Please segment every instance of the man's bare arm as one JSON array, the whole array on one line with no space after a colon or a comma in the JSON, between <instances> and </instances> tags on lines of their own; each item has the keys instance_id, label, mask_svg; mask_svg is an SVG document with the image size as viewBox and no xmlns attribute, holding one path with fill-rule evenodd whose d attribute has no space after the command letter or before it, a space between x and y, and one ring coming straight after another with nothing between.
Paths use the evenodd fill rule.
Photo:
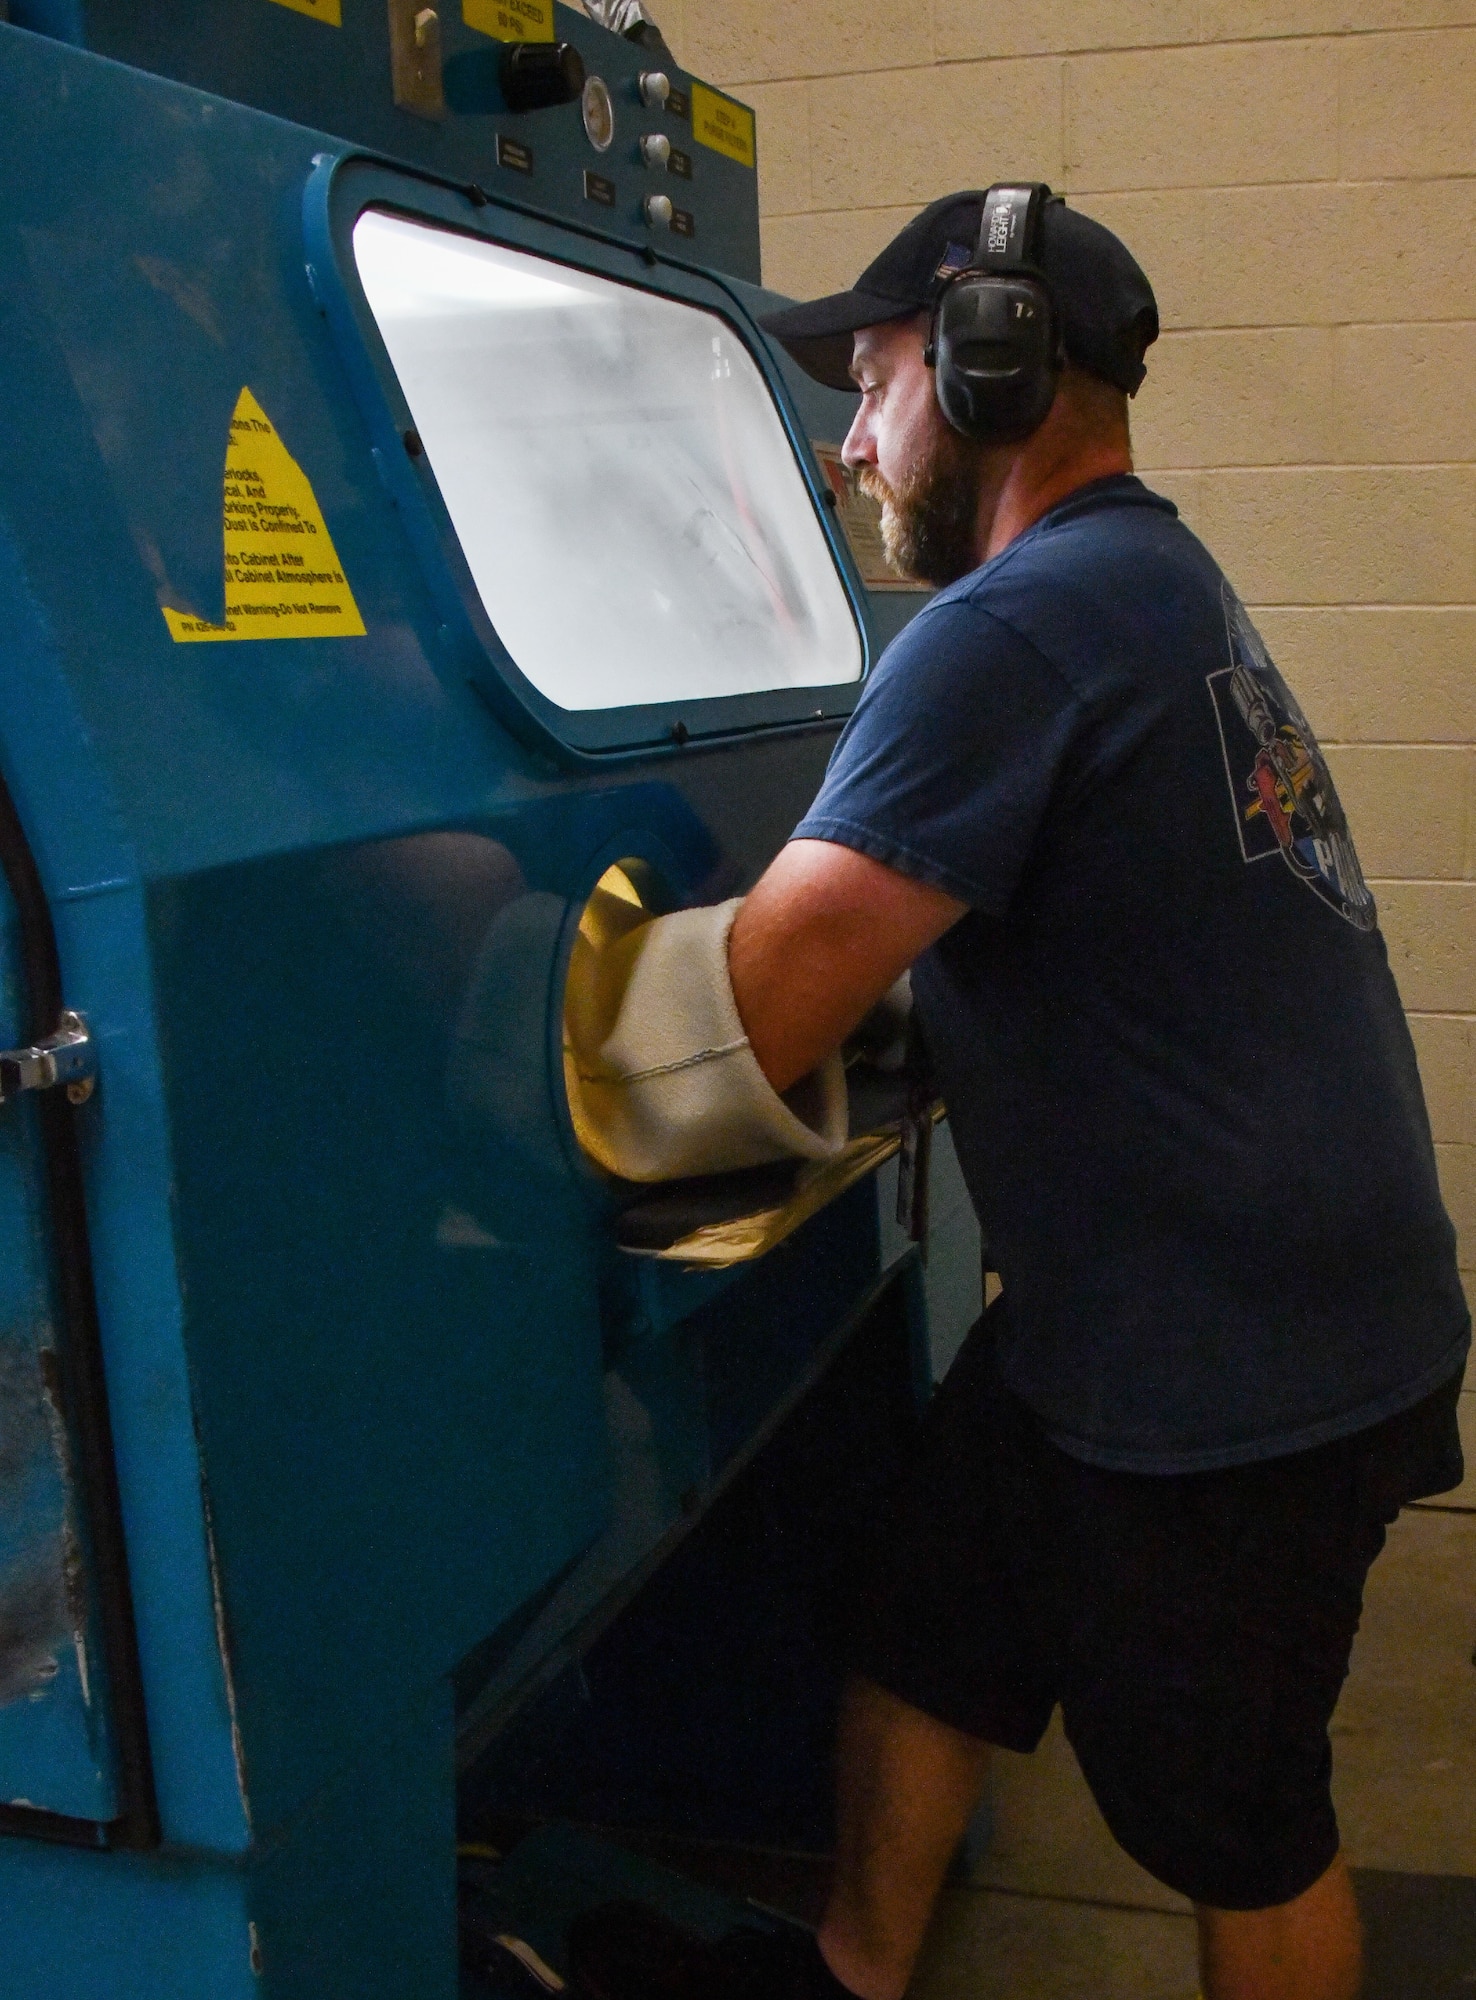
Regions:
<instances>
[{"instance_id":1,"label":"man's bare arm","mask_svg":"<svg viewBox=\"0 0 1476 2000\"><path fill-rule=\"evenodd\" d=\"M783 1092L838 1047L913 960L964 915L967 904L848 848L826 841L800 839L785 847L742 905L731 933L729 966L738 1012L759 1066L774 1089Z\"/></svg>"}]
</instances>

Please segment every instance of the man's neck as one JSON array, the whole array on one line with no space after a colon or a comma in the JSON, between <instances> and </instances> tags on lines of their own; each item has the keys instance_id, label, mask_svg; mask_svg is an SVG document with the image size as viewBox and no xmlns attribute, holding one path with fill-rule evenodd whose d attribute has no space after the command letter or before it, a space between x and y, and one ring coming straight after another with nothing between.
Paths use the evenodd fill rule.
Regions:
<instances>
[{"instance_id":1,"label":"man's neck","mask_svg":"<svg viewBox=\"0 0 1476 2000\"><path fill-rule=\"evenodd\" d=\"M977 544L981 563L994 557L1074 491L1103 478L1133 472L1132 452L1125 441L1067 439L1052 434L1054 428L1050 420L1000 467L999 484L987 480L980 498Z\"/></svg>"}]
</instances>

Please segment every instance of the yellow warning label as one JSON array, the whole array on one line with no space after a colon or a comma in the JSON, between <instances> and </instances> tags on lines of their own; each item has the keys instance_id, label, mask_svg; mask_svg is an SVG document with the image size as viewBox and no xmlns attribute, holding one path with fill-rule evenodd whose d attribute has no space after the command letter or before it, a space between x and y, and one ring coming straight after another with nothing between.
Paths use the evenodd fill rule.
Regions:
<instances>
[{"instance_id":1,"label":"yellow warning label","mask_svg":"<svg viewBox=\"0 0 1476 2000\"><path fill-rule=\"evenodd\" d=\"M692 124L694 136L698 141L749 168L754 168L756 163L754 114L750 109L721 95L704 84L694 82L691 93Z\"/></svg>"},{"instance_id":2,"label":"yellow warning label","mask_svg":"<svg viewBox=\"0 0 1476 2000\"><path fill-rule=\"evenodd\" d=\"M341 27L341 0L274 0L277 4L337 27Z\"/></svg>"},{"instance_id":3,"label":"yellow warning label","mask_svg":"<svg viewBox=\"0 0 1476 2000\"><path fill-rule=\"evenodd\" d=\"M162 612L175 642L361 636L366 631L309 480L287 451L249 388L243 388L232 416L224 470L223 509L225 624L217 626L167 607Z\"/></svg>"},{"instance_id":4,"label":"yellow warning label","mask_svg":"<svg viewBox=\"0 0 1476 2000\"><path fill-rule=\"evenodd\" d=\"M462 0L463 20L467 26L502 41L554 41L554 0Z\"/></svg>"}]
</instances>

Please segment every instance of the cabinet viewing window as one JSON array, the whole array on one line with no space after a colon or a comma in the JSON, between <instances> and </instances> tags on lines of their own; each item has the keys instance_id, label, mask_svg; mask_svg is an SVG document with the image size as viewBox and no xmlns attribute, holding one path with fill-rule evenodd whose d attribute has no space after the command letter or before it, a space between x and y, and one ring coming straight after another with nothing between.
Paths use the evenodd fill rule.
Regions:
<instances>
[{"instance_id":1,"label":"cabinet viewing window","mask_svg":"<svg viewBox=\"0 0 1476 2000\"><path fill-rule=\"evenodd\" d=\"M371 207L353 226L356 269L488 618L522 673L545 698L566 710L591 710L855 683L863 668L856 620L777 407L753 356L730 324L709 309L467 235Z\"/></svg>"}]
</instances>

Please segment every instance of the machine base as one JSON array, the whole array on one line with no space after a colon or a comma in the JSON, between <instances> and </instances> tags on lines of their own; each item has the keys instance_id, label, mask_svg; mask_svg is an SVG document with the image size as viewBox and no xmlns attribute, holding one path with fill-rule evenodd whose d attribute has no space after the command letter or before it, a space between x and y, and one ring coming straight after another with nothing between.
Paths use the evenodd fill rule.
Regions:
<instances>
[{"instance_id":1,"label":"machine base","mask_svg":"<svg viewBox=\"0 0 1476 2000\"><path fill-rule=\"evenodd\" d=\"M232 1862L220 1857L179 1853L92 1852L16 1839L0 1841L0 1909L5 1910L4 1990L56 2000L155 2000L166 1994L210 2000L452 2000L456 1992L453 1733L450 1688L446 1685L273 1841Z\"/></svg>"}]
</instances>

